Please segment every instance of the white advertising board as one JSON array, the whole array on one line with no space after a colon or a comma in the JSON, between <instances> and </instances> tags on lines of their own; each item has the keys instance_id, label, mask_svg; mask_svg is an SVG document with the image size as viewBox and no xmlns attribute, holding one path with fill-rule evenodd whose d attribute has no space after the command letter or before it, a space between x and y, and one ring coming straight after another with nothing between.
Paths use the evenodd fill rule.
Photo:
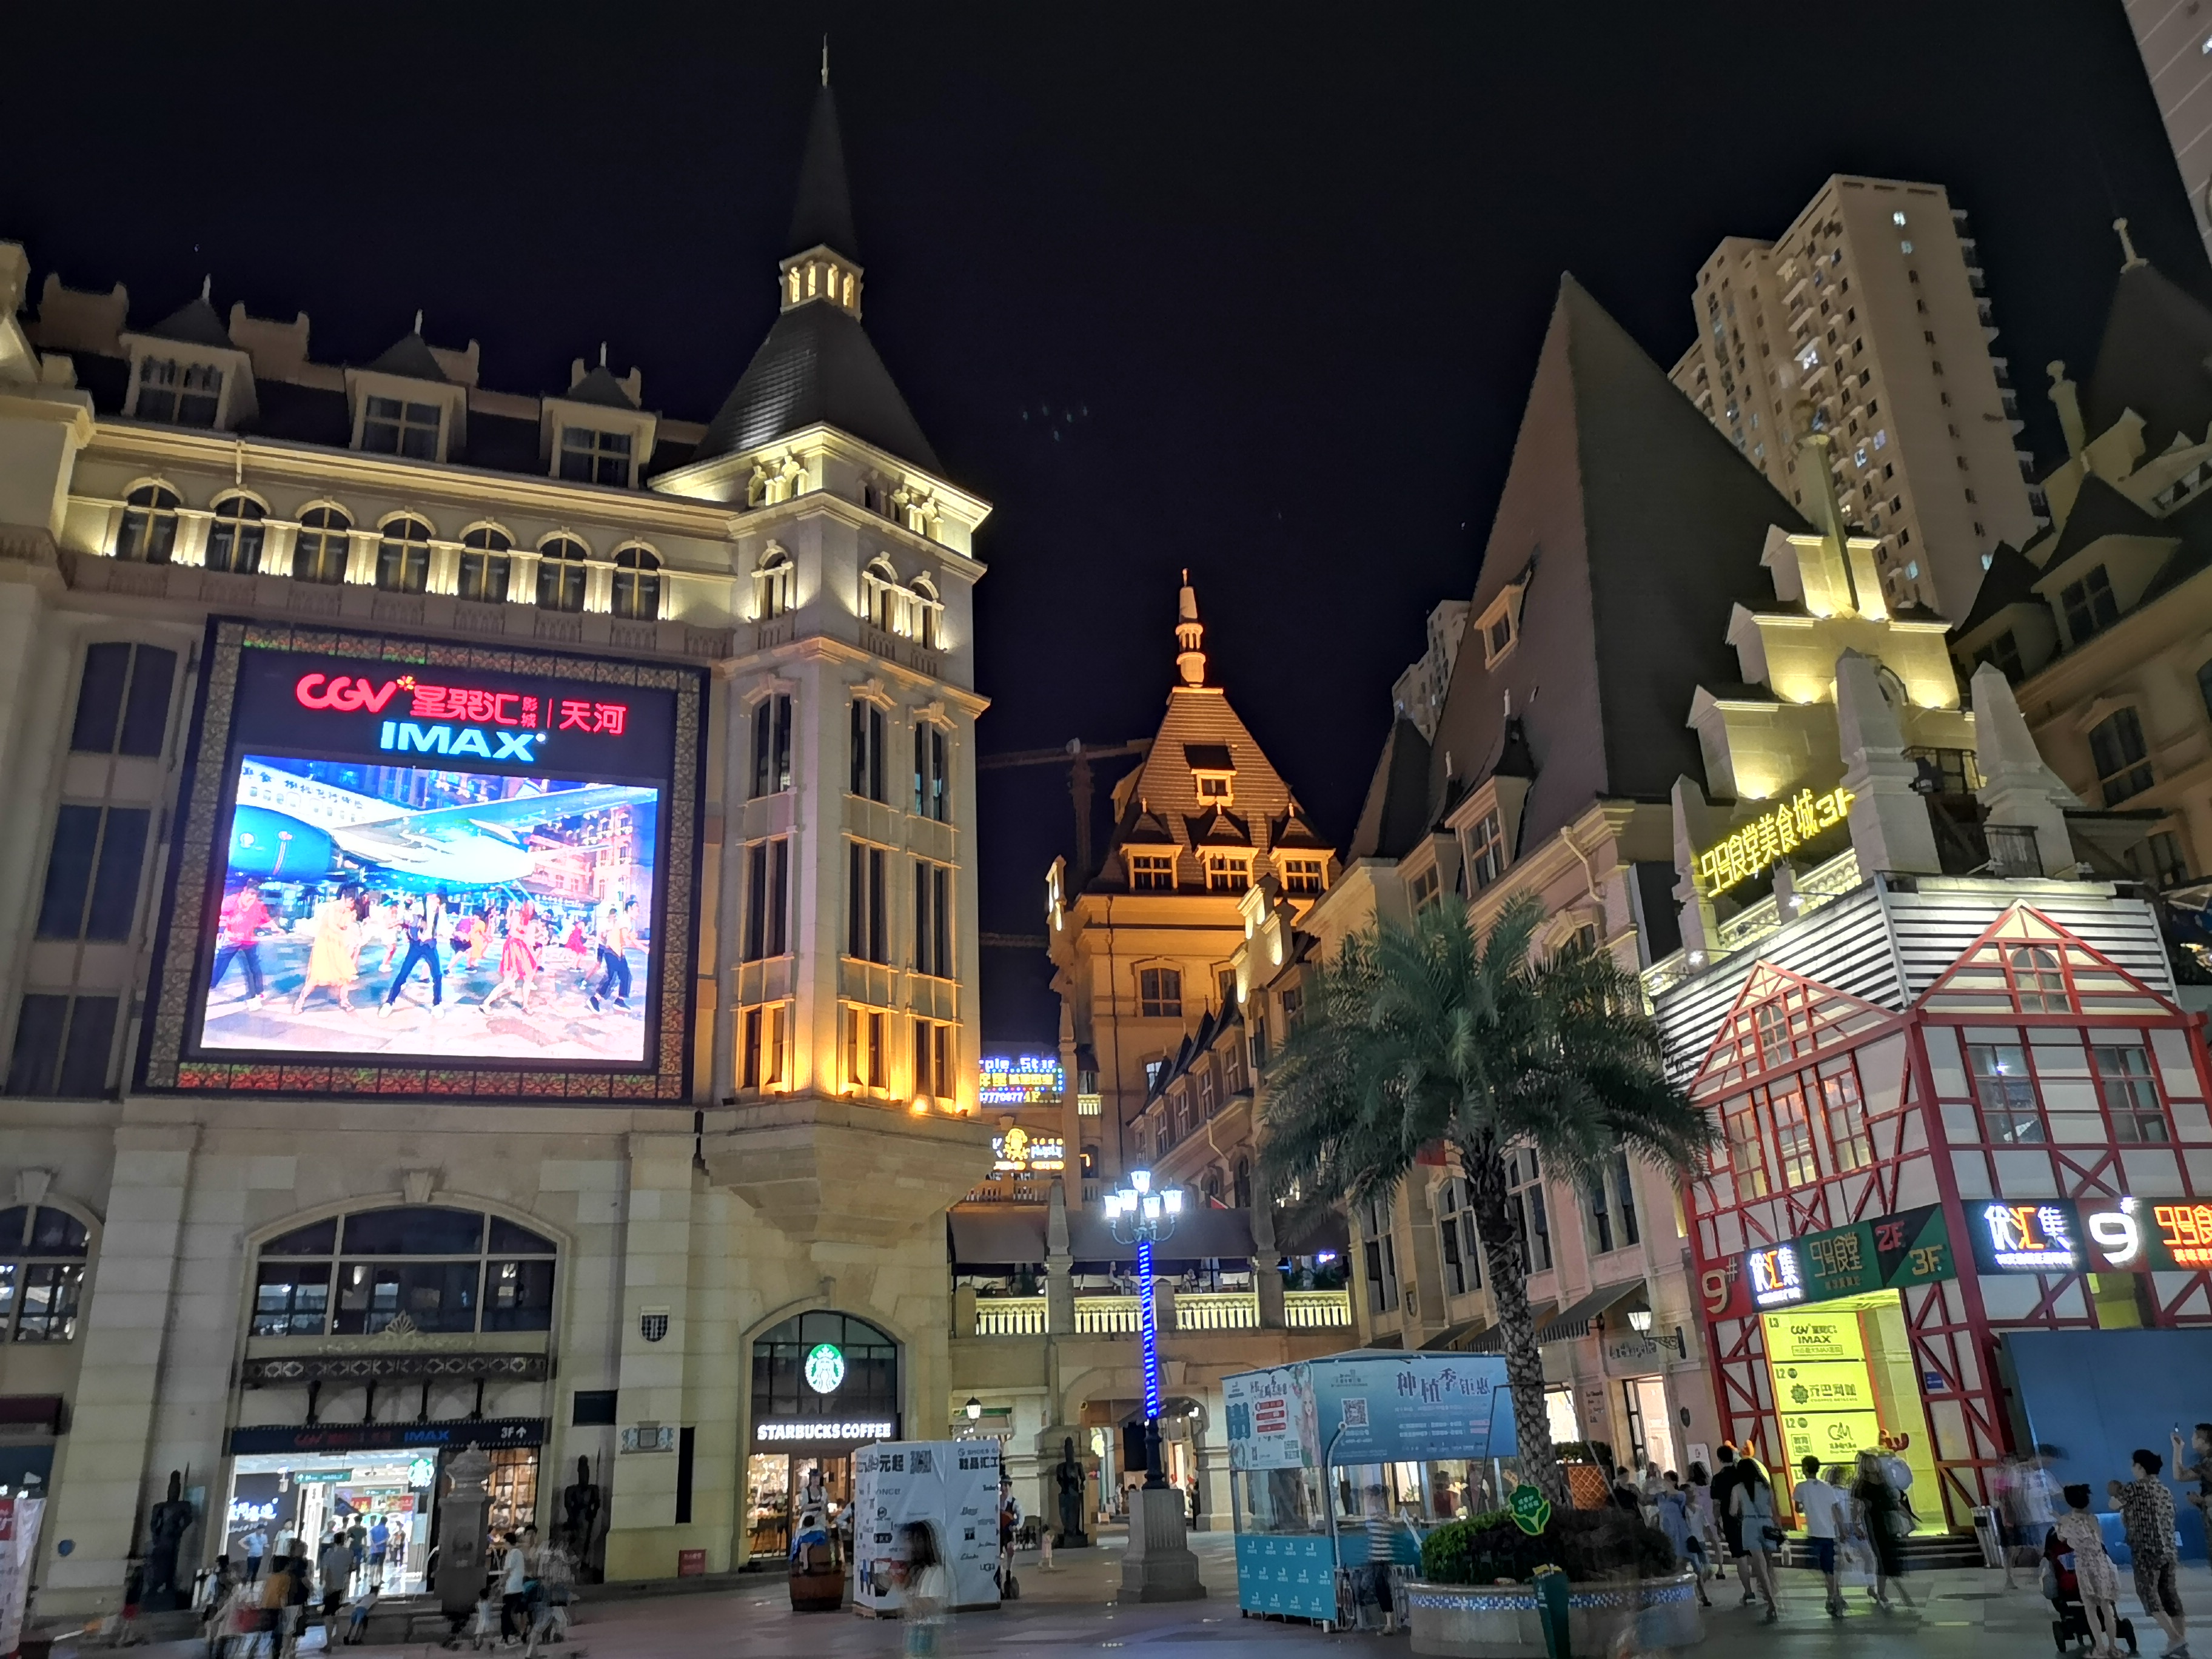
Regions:
<instances>
[{"instance_id":1,"label":"white advertising board","mask_svg":"<svg viewBox=\"0 0 2212 1659\"><path fill-rule=\"evenodd\" d=\"M880 1613L896 1613L901 1606L899 1531L910 1521L930 1524L951 1574L957 1608L996 1607L1000 1600L996 1577L1000 1449L996 1439L924 1443L884 1442L862 1447L854 1457L854 1595L855 1605Z\"/></svg>"}]
</instances>

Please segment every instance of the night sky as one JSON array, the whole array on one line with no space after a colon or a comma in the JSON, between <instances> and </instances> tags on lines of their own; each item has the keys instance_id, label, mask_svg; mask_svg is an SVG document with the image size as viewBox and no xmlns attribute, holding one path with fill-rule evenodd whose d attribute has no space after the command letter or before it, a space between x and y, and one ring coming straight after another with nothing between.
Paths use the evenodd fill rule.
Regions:
<instances>
[{"instance_id":1,"label":"night sky","mask_svg":"<svg viewBox=\"0 0 2212 1659\"><path fill-rule=\"evenodd\" d=\"M954 479L994 501L977 609L986 752L1150 735L1170 678L1175 572L1188 566L1207 622L1213 674L1328 836L1346 838L1428 606L1469 592L1559 275L1571 269L1664 366L1690 342L1694 270L1723 234L1776 235L1832 172L1936 180L1972 215L2006 353L2045 465L2059 449L2042 365L2063 356L2085 378L2120 256L2108 222L2125 212L2141 252L2190 289L2212 281L2118 0L1889 6L1851 26L1829 9L1738 4L1138 7L916 6L374 8L349 31L327 9L20 7L8 22L9 89L0 106L0 232L74 287L130 286L135 322L158 319L212 273L217 308L311 317L318 360L364 362L404 332L419 307L434 343L483 343L484 385L532 393L562 389L574 356L642 368L647 404L690 420L710 416L768 328L804 123L826 29L856 203L869 331ZM991 773L982 793L985 929L1040 932L1043 868L1073 838L1061 774ZM986 1037L1049 1039L1058 1022L1039 957L986 951Z\"/></svg>"}]
</instances>

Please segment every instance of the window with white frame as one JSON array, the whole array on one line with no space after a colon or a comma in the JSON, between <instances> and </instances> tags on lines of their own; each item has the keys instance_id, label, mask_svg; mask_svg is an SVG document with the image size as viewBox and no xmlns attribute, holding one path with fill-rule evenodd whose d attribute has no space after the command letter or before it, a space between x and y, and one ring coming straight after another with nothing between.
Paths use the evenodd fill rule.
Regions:
<instances>
[{"instance_id":1,"label":"window with white frame","mask_svg":"<svg viewBox=\"0 0 2212 1659\"><path fill-rule=\"evenodd\" d=\"M763 697L755 705L752 713L752 768L750 797L757 798L787 790L792 787L793 698L790 693L777 692Z\"/></svg>"},{"instance_id":2,"label":"window with white frame","mask_svg":"<svg viewBox=\"0 0 2212 1659\"><path fill-rule=\"evenodd\" d=\"M928 649L939 647L943 606L927 577L917 577L913 586L901 585L888 558L878 555L861 572L861 610L864 619L887 634L914 640Z\"/></svg>"},{"instance_id":3,"label":"window with white frame","mask_svg":"<svg viewBox=\"0 0 2212 1659\"><path fill-rule=\"evenodd\" d=\"M1468 832L1468 864L1478 891L1485 889L1498 880L1505 868L1505 853L1498 813L1494 809L1477 821Z\"/></svg>"},{"instance_id":4,"label":"window with white frame","mask_svg":"<svg viewBox=\"0 0 2212 1659\"><path fill-rule=\"evenodd\" d=\"M945 1023L918 1018L912 1021L913 1060L916 1095L947 1101L957 1097L957 1027Z\"/></svg>"},{"instance_id":5,"label":"window with white frame","mask_svg":"<svg viewBox=\"0 0 2212 1659\"><path fill-rule=\"evenodd\" d=\"M789 952L788 909L790 840L787 836L750 843L747 848L746 911L740 959L750 962L785 956Z\"/></svg>"},{"instance_id":6,"label":"window with white frame","mask_svg":"<svg viewBox=\"0 0 2212 1659\"><path fill-rule=\"evenodd\" d=\"M135 416L138 419L209 429L216 425L223 379L222 369L213 365L145 356L139 361Z\"/></svg>"},{"instance_id":7,"label":"window with white frame","mask_svg":"<svg viewBox=\"0 0 2212 1659\"><path fill-rule=\"evenodd\" d=\"M1250 886L1252 855L1248 852L1208 852L1204 857L1207 891L1219 893L1242 893Z\"/></svg>"},{"instance_id":8,"label":"window with white frame","mask_svg":"<svg viewBox=\"0 0 2212 1659\"><path fill-rule=\"evenodd\" d=\"M562 428L558 475L563 480L628 488L632 479L633 439L631 434L570 426Z\"/></svg>"},{"instance_id":9,"label":"window with white frame","mask_svg":"<svg viewBox=\"0 0 2212 1659\"><path fill-rule=\"evenodd\" d=\"M574 538L556 536L539 544L536 602L541 609L567 612L580 612L585 607L587 586L587 550Z\"/></svg>"},{"instance_id":10,"label":"window with white frame","mask_svg":"<svg viewBox=\"0 0 2212 1659\"><path fill-rule=\"evenodd\" d=\"M1178 968L1154 967L1139 969L1139 1016L1150 1018L1182 1018L1182 976Z\"/></svg>"},{"instance_id":11,"label":"window with white frame","mask_svg":"<svg viewBox=\"0 0 2212 1659\"><path fill-rule=\"evenodd\" d=\"M350 559L350 520L342 510L329 507L315 507L302 512L295 542L291 573L295 580L326 585L344 583Z\"/></svg>"},{"instance_id":12,"label":"window with white frame","mask_svg":"<svg viewBox=\"0 0 2212 1659\"><path fill-rule=\"evenodd\" d=\"M1175 854L1170 851L1131 851L1127 854L1132 890L1140 891L1169 891L1175 888Z\"/></svg>"},{"instance_id":13,"label":"window with white frame","mask_svg":"<svg viewBox=\"0 0 2212 1659\"><path fill-rule=\"evenodd\" d=\"M928 720L917 720L914 731L914 758L915 813L939 822L950 819L949 737L945 729Z\"/></svg>"},{"instance_id":14,"label":"window with white frame","mask_svg":"<svg viewBox=\"0 0 2212 1659\"><path fill-rule=\"evenodd\" d=\"M1553 1266L1546 1196L1536 1154L1533 1149L1523 1149L1507 1156L1507 1181L1512 1203L1517 1207L1523 1273L1546 1272Z\"/></svg>"},{"instance_id":15,"label":"window with white frame","mask_svg":"<svg viewBox=\"0 0 2212 1659\"><path fill-rule=\"evenodd\" d=\"M204 562L208 569L249 575L259 571L265 533L265 509L260 501L240 492L224 495L215 503Z\"/></svg>"},{"instance_id":16,"label":"window with white frame","mask_svg":"<svg viewBox=\"0 0 2212 1659\"><path fill-rule=\"evenodd\" d=\"M419 520L402 516L386 524L380 532L375 567L375 585L384 591L419 594L426 591L429 568L431 527Z\"/></svg>"},{"instance_id":17,"label":"window with white frame","mask_svg":"<svg viewBox=\"0 0 2212 1659\"><path fill-rule=\"evenodd\" d=\"M128 493L115 547L116 558L157 565L170 562L178 533L180 499L175 492L160 484L144 484Z\"/></svg>"},{"instance_id":18,"label":"window with white frame","mask_svg":"<svg viewBox=\"0 0 2212 1659\"><path fill-rule=\"evenodd\" d=\"M918 859L913 864L915 890L914 969L916 973L931 977L951 978L957 975L951 950L951 871L949 866Z\"/></svg>"},{"instance_id":19,"label":"window with white frame","mask_svg":"<svg viewBox=\"0 0 2212 1659\"><path fill-rule=\"evenodd\" d=\"M1392 1224L1391 1206L1388 1198L1371 1199L1358 1206L1368 1304L1371 1315L1392 1311L1398 1306L1399 1289Z\"/></svg>"},{"instance_id":20,"label":"window with white frame","mask_svg":"<svg viewBox=\"0 0 2212 1659\"><path fill-rule=\"evenodd\" d=\"M361 448L367 453L393 454L412 459L433 460L438 459L440 430L443 410L437 403L421 403L373 394L366 397L363 411Z\"/></svg>"},{"instance_id":21,"label":"window with white frame","mask_svg":"<svg viewBox=\"0 0 2212 1659\"><path fill-rule=\"evenodd\" d=\"M1448 1294L1464 1294L1481 1288L1480 1253L1468 1184L1462 1176L1450 1176L1441 1183L1437 1192L1436 1212L1444 1288Z\"/></svg>"},{"instance_id":22,"label":"window with white frame","mask_svg":"<svg viewBox=\"0 0 2212 1659\"><path fill-rule=\"evenodd\" d=\"M890 1014L884 1011L847 1005L842 1009L842 1060L846 1087L878 1092L890 1088Z\"/></svg>"},{"instance_id":23,"label":"window with white frame","mask_svg":"<svg viewBox=\"0 0 2212 1659\"><path fill-rule=\"evenodd\" d=\"M1322 893L1324 886L1325 861L1318 856L1303 855L1280 855L1278 860L1284 890L1293 895L1313 895Z\"/></svg>"},{"instance_id":24,"label":"window with white frame","mask_svg":"<svg viewBox=\"0 0 2212 1659\"><path fill-rule=\"evenodd\" d=\"M848 912L847 956L856 959L887 964L890 960L888 859L884 849L855 841L848 842Z\"/></svg>"},{"instance_id":25,"label":"window with white frame","mask_svg":"<svg viewBox=\"0 0 2212 1659\"><path fill-rule=\"evenodd\" d=\"M513 543L504 532L494 526L478 526L465 532L459 560L457 590L459 599L489 603L504 603L508 597L511 577Z\"/></svg>"},{"instance_id":26,"label":"window with white frame","mask_svg":"<svg viewBox=\"0 0 2212 1659\"><path fill-rule=\"evenodd\" d=\"M761 558L753 573L754 593L754 619L765 622L781 617L793 609L794 564L789 552L772 543Z\"/></svg>"},{"instance_id":27,"label":"window with white frame","mask_svg":"<svg viewBox=\"0 0 2212 1659\"><path fill-rule=\"evenodd\" d=\"M0 1342L68 1342L76 1336L90 1243L89 1229L75 1217L53 1206L18 1206L0 1211Z\"/></svg>"},{"instance_id":28,"label":"window with white frame","mask_svg":"<svg viewBox=\"0 0 2212 1659\"><path fill-rule=\"evenodd\" d=\"M739 1014L740 1051L738 1086L749 1090L775 1089L787 1084L791 1004L780 1002L742 1008Z\"/></svg>"},{"instance_id":29,"label":"window with white frame","mask_svg":"<svg viewBox=\"0 0 2212 1659\"><path fill-rule=\"evenodd\" d=\"M1414 874L1408 882L1408 896L1412 912L1417 916L1436 905L1441 898L1441 877L1439 872L1433 865Z\"/></svg>"},{"instance_id":30,"label":"window with white frame","mask_svg":"<svg viewBox=\"0 0 2212 1659\"><path fill-rule=\"evenodd\" d=\"M649 550L634 546L620 550L616 553L611 610L617 618L635 621L651 621L659 619L662 607L663 579L659 557Z\"/></svg>"}]
</instances>

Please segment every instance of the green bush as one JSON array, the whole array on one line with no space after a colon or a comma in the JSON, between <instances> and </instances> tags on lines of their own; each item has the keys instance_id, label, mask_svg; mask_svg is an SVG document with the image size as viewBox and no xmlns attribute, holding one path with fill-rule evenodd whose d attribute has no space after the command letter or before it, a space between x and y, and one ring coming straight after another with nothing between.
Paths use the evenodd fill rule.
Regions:
<instances>
[{"instance_id":1,"label":"green bush","mask_svg":"<svg viewBox=\"0 0 2212 1659\"><path fill-rule=\"evenodd\" d=\"M1555 1509L1543 1533L1532 1536L1522 1532L1502 1510L1444 1524L1428 1535L1423 1546L1422 1571L1428 1583L1483 1585L1502 1578L1525 1583L1539 1565L1557 1565L1576 1582L1634 1576L1668 1576L1679 1570L1675 1556L1663 1533L1620 1510L1574 1510Z\"/></svg>"}]
</instances>

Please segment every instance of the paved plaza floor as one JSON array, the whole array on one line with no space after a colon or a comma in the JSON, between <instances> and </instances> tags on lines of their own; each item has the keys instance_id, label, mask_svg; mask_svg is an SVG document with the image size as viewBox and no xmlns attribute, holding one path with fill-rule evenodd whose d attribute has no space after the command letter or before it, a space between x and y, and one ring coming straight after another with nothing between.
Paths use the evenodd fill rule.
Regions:
<instances>
[{"instance_id":1,"label":"paved plaza floor","mask_svg":"<svg viewBox=\"0 0 2212 1659\"><path fill-rule=\"evenodd\" d=\"M1122 1540L1109 1534L1097 1548L1058 1554L1059 1570L1047 1574L1026 1554L1018 1568L1023 1595L998 1611L963 1615L953 1621L947 1659L1009 1659L1128 1648L1127 1659L1243 1659L1296 1649L1322 1659L1411 1659L1405 1635L1322 1632L1310 1626L1243 1619L1236 1607L1232 1540L1225 1534L1201 1534L1192 1539L1210 1595L1202 1601L1149 1606L1116 1606ZM1766 1626L1756 1609L1741 1608L1735 1580L1715 1586L1700 1656L1776 1656L1776 1659L2028 1659L2053 1652L2048 1607L2028 1580L2009 1593L1995 1570L1923 1572L1908 1582L1920 1610L1882 1615L1858 1591L1840 1622L1822 1612L1820 1580L1800 1571L1784 1575L1781 1622ZM586 1591L566 1645L548 1650L553 1659L896 1659L902 1647L900 1626L851 1613L793 1613L780 1577L747 1574L695 1593L629 1595L614 1589ZM2212 1569L2194 1562L2181 1571L2183 1601L2203 1620L2191 1648L2212 1655ZM368 1659L441 1659L443 1649L422 1643L354 1651ZM2120 1610L2136 1620L2142 1653L2158 1656L2165 1640L2127 1593ZM201 1659L198 1643L141 1649L146 1659ZM320 1656L319 1633L304 1644L303 1655ZM60 1644L55 1659L68 1659L72 1644Z\"/></svg>"}]
</instances>

